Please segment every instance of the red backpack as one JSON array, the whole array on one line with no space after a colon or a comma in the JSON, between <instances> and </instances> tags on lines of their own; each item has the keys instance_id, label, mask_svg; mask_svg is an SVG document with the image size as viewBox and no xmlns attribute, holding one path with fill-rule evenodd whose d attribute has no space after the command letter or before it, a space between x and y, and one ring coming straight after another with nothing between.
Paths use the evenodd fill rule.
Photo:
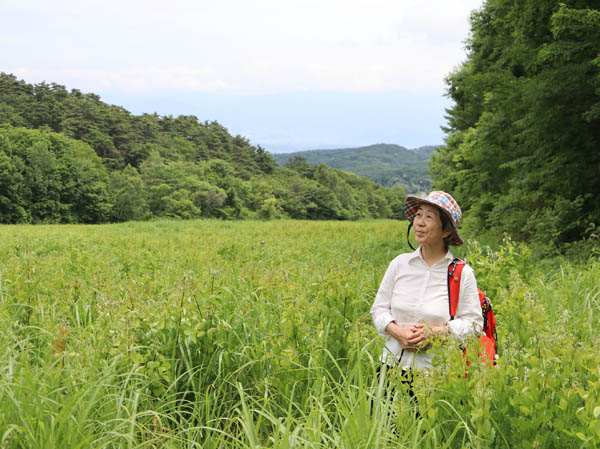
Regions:
<instances>
[{"instance_id":1,"label":"red backpack","mask_svg":"<svg viewBox=\"0 0 600 449\"><path fill-rule=\"evenodd\" d=\"M487 359L490 363L495 364L498 357L497 344L496 323L490 299L485 294L482 290L478 288L479 298L484 322L483 327L483 334L479 336L480 344L480 355L484 360ZM448 284L449 304L450 320L454 319L457 311L460 288L460 283L462 271L466 263L460 259L456 258L450 263L448 270Z\"/></svg>"}]
</instances>

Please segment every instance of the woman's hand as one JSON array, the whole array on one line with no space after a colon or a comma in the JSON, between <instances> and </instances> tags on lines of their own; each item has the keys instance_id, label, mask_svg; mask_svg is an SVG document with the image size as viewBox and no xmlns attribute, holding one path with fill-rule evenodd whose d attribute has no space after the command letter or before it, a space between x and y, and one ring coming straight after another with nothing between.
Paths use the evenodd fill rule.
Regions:
<instances>
[{"instance_id":1,"label":"woman's hand","mask_svg":"<svg viewBox=\"0 0 600 449\"><path fill-rule=\"evenodd\" d=\"M398 341L405 350L414 351L416 350L424 339L424 325L420 324L400 327L394 322L390 322L386 328L387 332Z\"/></svg>"},{"instance_id":2,"label":"woman's hand","mask_svg":"<svg viewBox=\"0 0 600 449\"><path fill-rule=\"evenodd\" d=\"M410 327L409 330L410 334L407 340L408 347L418 349L416 348L423 349L427 342L429 332L427 326L423 324L417 324Z\"/></svg>"},{"instance_id":3,"label":"woman's hand","mask_svg":"<svg viewBox=\"0 0 600 449\"><path fill-rule=\"evenodd\" d=\"M395 322L390 322L386 328L387 332L400 342L401 346L406 350L410 350L414 351L418 349L425 350L431 342L431 339L437 336L446 336L449 334L447 326L431 326L423 324L418 324L405 327L398 326Z\"/></svg>"}]
</instances>

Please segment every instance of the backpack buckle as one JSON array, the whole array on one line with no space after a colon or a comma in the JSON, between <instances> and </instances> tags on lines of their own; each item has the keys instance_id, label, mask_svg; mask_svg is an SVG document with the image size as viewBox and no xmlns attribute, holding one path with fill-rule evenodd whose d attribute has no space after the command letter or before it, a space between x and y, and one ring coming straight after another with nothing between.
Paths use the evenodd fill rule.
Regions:
<instances>
[{"instance_id":1,"label":"backpack buckle","mask_svg":"<svg viewBox=\"0 0 600 449\"><path fill-rule=\"evenodd\" d=\"M457 262L456 261L452 261L450 265L450 269L449 273L450 277L453 277L455 271L457 266Z\"/></svg>"}]
</instances>

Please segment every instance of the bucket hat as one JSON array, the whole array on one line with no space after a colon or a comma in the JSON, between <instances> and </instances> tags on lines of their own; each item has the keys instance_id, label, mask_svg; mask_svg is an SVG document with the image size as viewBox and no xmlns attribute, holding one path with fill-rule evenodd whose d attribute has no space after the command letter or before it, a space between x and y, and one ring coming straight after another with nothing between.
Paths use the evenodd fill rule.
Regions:
<instances>
[{"instance_id":1,"label":"bucket hat","mask_svg":"<svg viewBox=\"0 0 600 449\"><path fill-rule=\"evenodd\" d=\"M412 225L414 218L417 213L419 206L424 203L430 204L438 208L448 216L453 226L453 230L449 244L456 246L460 246L464 243L458 234L457 228L462 216L462 212L458 204L450 194L442 191L432 191L424 198L412 196L407 197L404 207L404 213L406 217Z\"/></svg>"}]
</instances>

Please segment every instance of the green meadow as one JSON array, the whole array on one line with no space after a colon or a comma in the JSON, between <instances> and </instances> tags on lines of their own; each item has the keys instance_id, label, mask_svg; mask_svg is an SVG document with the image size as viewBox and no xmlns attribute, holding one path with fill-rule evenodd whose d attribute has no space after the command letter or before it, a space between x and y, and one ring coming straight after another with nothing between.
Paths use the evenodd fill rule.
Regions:
<instances>
[{"instance_id":1,"label":"green meadow","mask_svg":"<svg viewBox=\"0 0 600 449\"><path fill-rule=\"evenodd\" d=\"M478 362L470 346L466 354L472 362L466 374L462 351L452 342L440 342L434 370L415 379L416 403L409 401L393 370L378 379L376 373L382 341L372 326L369 309L388 262L398 253L406 251L406 222L386 220L349 222L273 221L228 222L206 220L138 222L109 225L0 226L0 435L2 448L406 448L592 448L600 446L600 251L576 262L565 258L538 259L527 246L506 240L492 250L472 240L458 253L474 266L479 284L492 299L498 323L500 361L494 368Z\"/></svg>"}]
</instances>

